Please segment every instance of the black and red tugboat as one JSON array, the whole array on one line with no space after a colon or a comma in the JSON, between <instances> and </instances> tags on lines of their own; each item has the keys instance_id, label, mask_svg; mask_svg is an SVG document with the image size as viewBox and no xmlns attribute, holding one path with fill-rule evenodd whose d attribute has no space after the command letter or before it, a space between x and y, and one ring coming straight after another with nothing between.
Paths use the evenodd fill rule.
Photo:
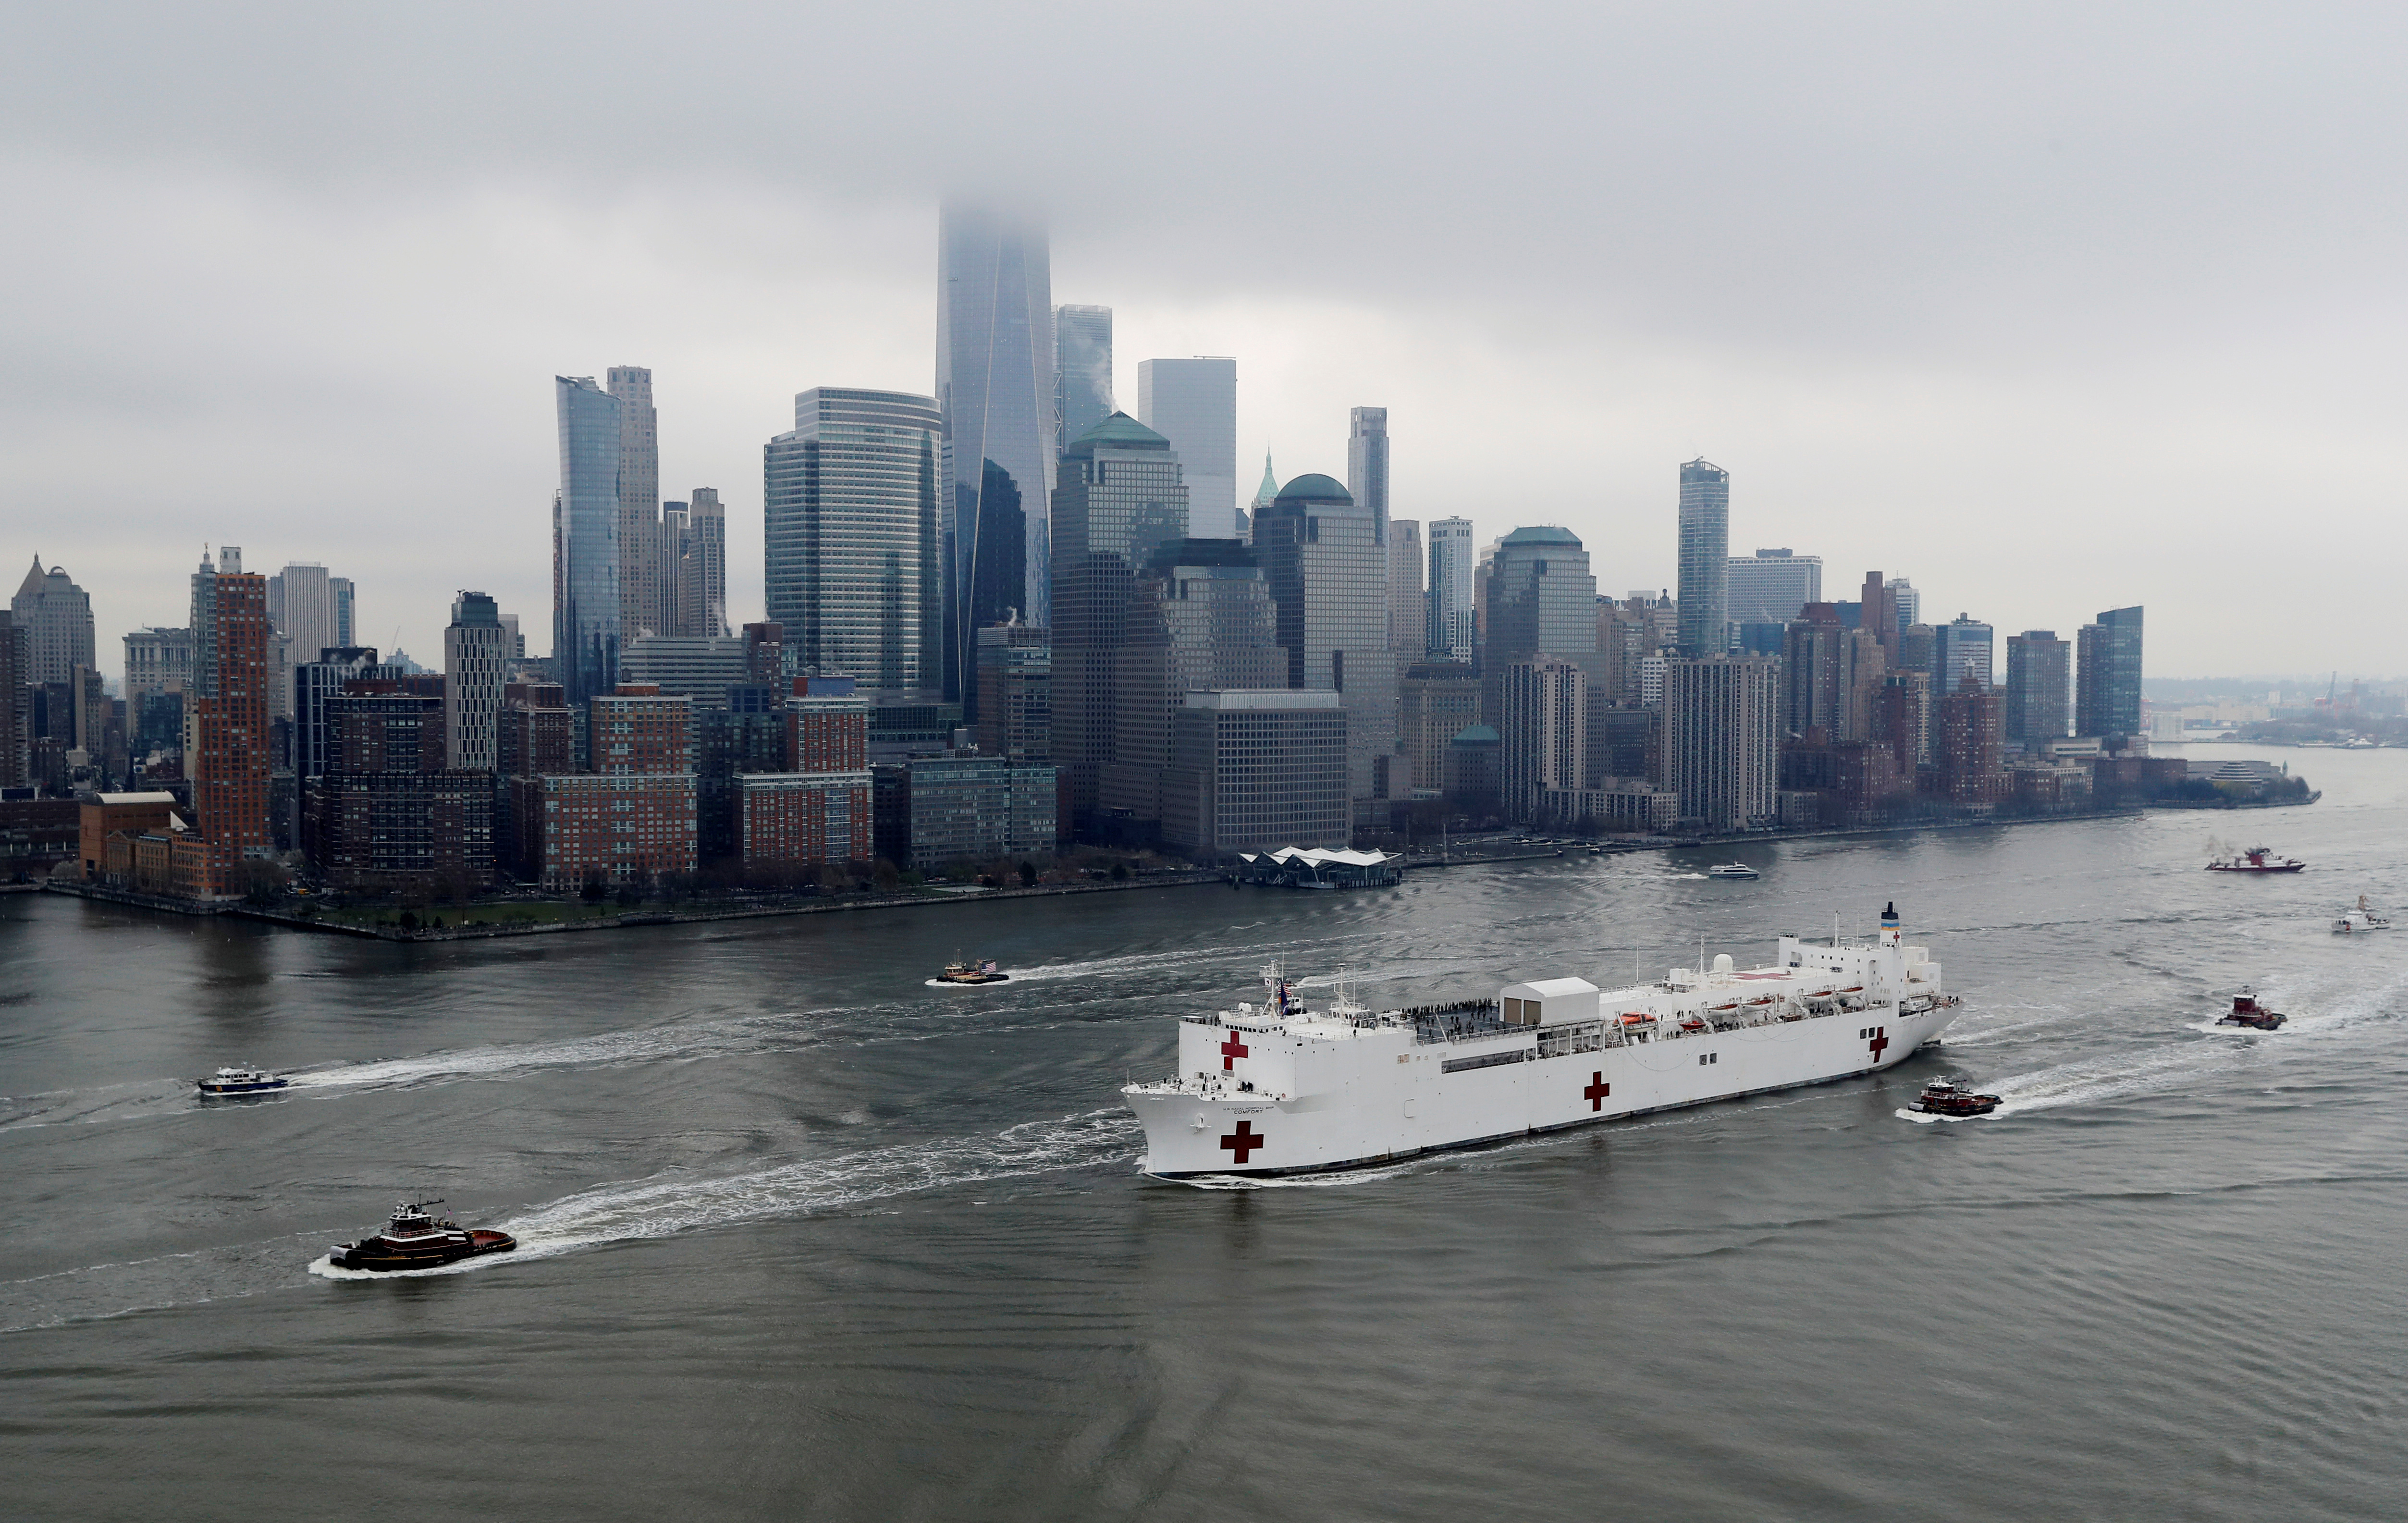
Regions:
<instances>
[{"instance_id":1,"label":"black and red tugboat","mask_svg":"<svg viewBox=\"0 0 2408 1523\"><path fill-rule=\"evenodd\" d=\"M2262 1031L2272 1031L2280 1027L2287 1018L2285 1014L2267 1010L2261 1006L2252 993L2245 988L2234 997L2232 1010L2218 1020L2217 1025L2243 1027Z\"/></svg>"},{"instance_id":2,"label":"black and red tugboat","mask_svg":"<svg viewBox=\"0 0 2408 1523\"><path fill-rule=\"evenodd\" d=\"M1910 1109L1920 1113L1956 1117L1980 1116L1995 1111L2001 1102L2001 1097L1970 1091L1944 1078L1928 1084Z\"/></svg>"},{"instance_id":3,"label":"black and red tugboat","mask_svg":"<svg viewBox=\"0 0 2408 1523\"><path fill-rule=\"evenodd\" d=\"M396 1208L384 1230L354 1243L338 1244L328 1251L332 1267L375 1272L394 1272L438 1267L480 1255L509 1251L518 1246L513 1236L497 1230L463 1228L448 1217L436 1217L428 1208L445 1203L439 1200L407 1203Z\"/></svg>"}]
</instances>

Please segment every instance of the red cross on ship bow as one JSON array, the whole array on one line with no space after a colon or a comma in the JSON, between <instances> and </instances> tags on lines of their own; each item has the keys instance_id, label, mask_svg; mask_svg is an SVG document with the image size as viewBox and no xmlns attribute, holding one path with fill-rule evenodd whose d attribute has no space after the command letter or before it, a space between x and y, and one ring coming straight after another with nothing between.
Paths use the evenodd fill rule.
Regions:
<instances>
[{"instance_id":1,"label":"red cross on ship bow","mask_svg":"<svg viewBox=\"0 0 2408 1523\"><path fill-rule=\"evenodd\" d=\"M1224 1071L1233 1071L1235 1059L1250 1056L1250 1049L1242 1043L1240 1036L1233 1032L1220 1047L1224 1059Z\"/></svg>"},{"instance_id":2,"label":"red cross on ship bow","mask_svg":"<svg viewBox=\"0 0 2408 1523\"><path fill-rule=\"evenodd\" d=\"M1876 1063L1880 1061L1883 1054L1890 1043L1885 1034L1885 1027L1874 1028L1874 1034L1869 1044L1870 1050Z\"/></svg>"},{"instance_id":3,"label":"red cross on ship bow","mask_svg":"<svg viewBox=\"0 0 2408 1523\"><path fill-rule=\"evenodd\" d=\"M1233 1152L1237 1163L1241 1166L1247 1162L1251 1151L1267 1145L1266 1138L1253 1132L1251 1121L1241 1120L1234 1133L1222 1135L1219 1140L1219 1147Z\"/></svg>"}]
</instances>

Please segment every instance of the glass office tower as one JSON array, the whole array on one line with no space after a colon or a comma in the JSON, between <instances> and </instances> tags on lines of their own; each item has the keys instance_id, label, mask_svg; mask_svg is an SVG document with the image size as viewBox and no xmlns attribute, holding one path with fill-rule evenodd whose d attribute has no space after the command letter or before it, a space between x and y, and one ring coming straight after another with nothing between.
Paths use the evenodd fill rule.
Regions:
<instances>
[{"instance_id":1,"label":"glass office tower","mask_svg":"<svg viewBox=\"0 0 2408 1523\"><path fill-rule=\"evenodd\" d=\"M1426 652L1430 656L1468 662L1473 658L1475 631L1475 573L1478 560L1472 521L1458 516L1432 521L1426 525L1428 570Z\"/></svg>"},{"instance_id":2,"label":"glass office tower","mask_svg":"<svg viewBox=\"0 0 2408 1523\"><path fill-rule=\"evenodd\" d=\"M1286 483L1274 502L1254 519L1252 544L1278 610L1277 642L1288 654L1290 688L1338 691L1346 711L1350 798L1374 797L1374 761L1396 753L1399 665L1389 648L1385 545L1369 509L1326 474L1305 474Z\"/></svg>"},{"instance_id":3,"label":"glass office tower","mask_svg":"<svg viewBox=\"0 0 2408 1523\"><path fill-rule=\"evenodd\" d=\"M1150 359L1140 363L1140 421L1166 438L1183 464L1190 494L1191 520L1199 538L1238 533L1237 470L1235 446L1236 363L1234 358L1200 356L1183 359Z\"/></svg>"},{"instance_id":4,"label":"glass office tower","mask_svg":"<svg viewBox=\"0 0 2408 1523\"><path fill-rule=\"evenodd\" d=\"M1061 305L1054 308L1055 362L1055 456L1065 454L1071 444L1113 412L1112 309L1104 306Z\"/></svg>"},{"instance_id":5,"label":"glass office tower","mask_svg":"<svg viewBox=\"0 0 2408 1523\"><path fill-rule=\"evenodd\" d=\"M1055 383L1048 244L1043 224L1032 218L955 201L940 208L936 399L943 420L942 541L944 628L942 685L948 699L962 699L974 680L975 619L969 601L976 591L995 585L995 559L1018 554L1023 584L1016 604L1025 622L1041 625L1049 621L1047 509L1054 481ZM1019 544L1006 548L982 537L989 527L1010 521L986 501L991 484L1007 484L1017 497Z\"/></svg>"},{"instance_id":6,"label":"glass office tower","mask_svg":"<svg viewBox=\"0 0 2408 1523\"><path fill-rule=\"evenodd\" d=\"M822 387L796 395L795 431L773 438L765 450L765 590L767 619L781 625L804 666L827 673L854 675L862 688L896 692L934 686L942 668L939 510L943 419L933 397L888 392Z\"/></svg>"},{"instance_id":7,"label":"glass office tower","mask_svg":"<svg viewBox=\"0 0 2408 1523\"><path fill-rule=\"evenodd\" d=\"M619 537L622 402L598 387L593 378L555 378L562 482L554 500L555 588L553 658L570 707L575 708L616 686L620 638Z\"/></svg>"},{"instance_id":8,"label":"glass office tower","mask_svg":"<svg viewBox=\"0 0 2408 1523\"><path fill-rule=\"evenodd\" d=\"M2076 729L2083 736L2136 735L2142 733L2143 607L2135 606L2101 612L2095 623L2082 626L2077 635Z\"/></svg>"},{"instance_id":9,"label":"glass office tower","mask_svg":"<svg viewBox=\"0 0 2408 1523\"><path fill-rule=\"evenodd\" d=\"M1677 644L1682 654L1698 657L1726 654L1728 645L1727 595L1728 521L1728 473L1699 457L1680 467L1677 622Z\"/></svg>"}]
</instances>

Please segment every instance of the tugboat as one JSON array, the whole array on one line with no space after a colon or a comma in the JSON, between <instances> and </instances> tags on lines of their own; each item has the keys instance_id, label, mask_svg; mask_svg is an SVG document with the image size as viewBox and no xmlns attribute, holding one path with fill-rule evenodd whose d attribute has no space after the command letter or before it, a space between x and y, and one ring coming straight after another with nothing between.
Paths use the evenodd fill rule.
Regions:
<instances>
[{"instance_id":1,"label":"tugboat","mask_svg":"<svg viewBox=\"0 0 2408 1523\"><path fill-rule=\"evenodd\" d=\"M2252 993L2244 986L2243 990L2234 997L2232 1010L2218 1020L2217 1025L2242 1027L2262 1031L2272 1031L2280 1027L2287 1018L2285 1014L2267 1010L2260 1006Z\"/></svg>"},{"instance_id":2,"label":"tugboat","mask_svg":"<svg viewBox=\"0 0 2408 1523\"><path fill-rule=\"evenodd\" d=\"M514 1237L497 1230L463 1228L448 1217L436 1217L427 1208L443 1204L441 1200L408 1203L396 1207L385 1229L353 1243L338 1244L329 1250L329 1263L334 1267L383 1272L433 1268L486 1254L511 1251L517 1246Z\"/></svg>"},{"instance_id":3,"label":"tugboat","mask_svg":"<svg viewBox=\"0 0 2408 1523\"><path fill-rule=\"evenodd\" d=\"M1976 1093L1961 1087L1948 1079L1942 1078L1927 1085L1910 1109L1920 1113L1955 1117L1979 1116L1994 1112L2002 1101L2000 1096Z\"/></svg>"},{"instance_id":4,"label":"tugboat","mask_svg":"<svg viewBox=\"0 0 2408 1523\"><path fill-rule=\"evenodd\" d=\"M2213 858L2205 870L2228 872L2258 873L2286 873L2301 871L2306 865L2303 861L2290 857L2273 858L2268 846L2249 848L2235 856Z\"/></svg>"},{"instance_id":5,"label":"tugboat","mask_svg":"<svg viewBox=\"0 0 2408 1523\"><path fill-rule=\"evenodd\" d=\"M1757 869L1744 863L1732 863L1709 867L1706 875L1712 879L1752 880L1760 878L1761 874Z\"/></svg>"},{"instance_id":6,"label":"tugboat","mask_svg":"<svg viewBox=\"0 0 2408 1523\"><path fill-rule=\"evenodd\" d=\"M2392 928L2392 920L2372 911L2366 895L2360 894L2354 909L2346 912L2333 923L2332 930L2338 934L2349 934L2367 931Z\"/></svg>"},{"instance_id":7,"label":"tugboat","mask_svg":"<svg viewBox=\"0 0 2408 1523\"><path fill-rule=\"evenodd\" d=\"M1010 982L1010 975L1000 971L995 959L977 960L950 962L937 980L931 981L938 984L970 985Z\"/></svg>"},{"instance_id":8,"label":"tugboat","mask_svg":"<svg viewBox=\"0 0 2408 1523\"><path fill-rule=\"evenodd\" d=\"M236 1066L221 1068L212 1076L196 1081L197 1092L204 1097L256 1094L280 1090L288 1086L290 1080L261 1070Z\"/></svg>"}]
</instances>

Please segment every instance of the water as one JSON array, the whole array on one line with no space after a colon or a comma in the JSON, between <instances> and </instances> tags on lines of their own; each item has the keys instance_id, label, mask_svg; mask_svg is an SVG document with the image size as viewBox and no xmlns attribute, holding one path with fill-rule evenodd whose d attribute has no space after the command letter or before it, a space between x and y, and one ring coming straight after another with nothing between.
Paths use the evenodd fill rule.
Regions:
<instances>
[{"instance_id":1,"label":"water","mask_svg":"<svg viewBox=\"0 0 2408 1523\"><path fill-rule=\"evenodd\" d=\"M1710 884L1693 874L1730 849L1418 873L1396 893L1304 896L1198 888L417 948L299 936L31 896L0 906L0 1514L313 1519L366 1501L436 1516L1455 1518L1497 1516L2326 1518L2395 1516L2408 1472L2408 1298L2399 1268L2408 1230L2408 932L2338 939L2328 923L2358 893L2408 910L2408 755L2289 752L2328 793L2314 809L1795 842L1744 850L1762 881ZM1140 1138L1112 1091L1168 1067L1177 1012L1243 997L1271 956L1310 976L1347 966L1383 1003L1453 998L1541 972L1613 979L1725 950L1746 961L1779 929L1870 926L1891 898L1969 1001L1947 1046L1882 1078L1746 1100L1350 1176L1203 1188L1133 1178ZM522 1238L517 1255L366 1284L310 1266L417 1190ZM2297 879L2238 880L2199 871L2211 829L2310 858ZM1994 1117L1921 1124L1900 1106L1940 1072L2005 1097ZM199 1103L189 1076L247 1059L297 1073L285 1096ZM2263 1038L2207 1024L2244 980L2292 1023ZM932 991L922 980L959 951L1023 970L1005 986Z\"/></svg>"}]
</instances>

